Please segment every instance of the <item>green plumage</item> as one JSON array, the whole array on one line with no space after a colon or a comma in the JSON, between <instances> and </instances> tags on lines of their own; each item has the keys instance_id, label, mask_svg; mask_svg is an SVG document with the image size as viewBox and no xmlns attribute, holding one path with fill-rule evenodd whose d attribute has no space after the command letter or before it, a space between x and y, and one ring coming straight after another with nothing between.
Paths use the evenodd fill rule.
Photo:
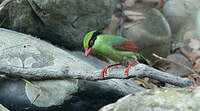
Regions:
<instances>
[{"instance_id":1,"label":"green plumage","mask_svg":"<svg viewBox=\"0 0 200 111\"><path fill-rule=\"evenodd\" d=\"M127 66L129 64L134 60L136 60L143 63L148 64L147 60L136 50L131 50L135 47L133 42L127 40L126 38L119 36L104 34L99 34L97 35L95 40L92 39L93 37L94 39L94 33L98 31L91 31L85 36L84 41L84 46L85 50L87 50L91 47L92 48L92 52L94 52L112 60L116 62L118 62L122 64ZM89 44L91 40L95 41L93 45L89 47ZM117 48L115 47L113 46L117 46ZM122 47L122 50L118 50L121 49ZM127 50L126 48L127 46ZM126 45L123 45L124 44Z\"/></svg>"}]
</instances>

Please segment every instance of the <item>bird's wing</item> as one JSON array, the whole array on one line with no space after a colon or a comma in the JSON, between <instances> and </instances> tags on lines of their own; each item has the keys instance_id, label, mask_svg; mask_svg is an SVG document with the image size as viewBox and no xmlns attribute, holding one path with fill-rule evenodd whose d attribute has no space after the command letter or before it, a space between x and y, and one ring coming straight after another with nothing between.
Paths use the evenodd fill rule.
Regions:
<instances>
[{"instance_id":1,"label":"bird's wing","mask_svg":"<svg viewBox=\"0 0 200 111\"><path fill-rule=\"evenodd\" d=\"M115 49L121 51L138 51L138 48L135 43L123 37L119 36L112 35L108 35L104 34L105 35L101 35L103 40L104 44L106 44L113 47Z\"/></svg>"},{"instance_id":2,"label":"bird's wing","mask_svg":"<svg viewBox=\"0 0 200 111\"><path fill-rule=\"evenodd\" d=\"M129 40L128 40L121 42L122 43L115 45L113 45L111 46L117 50L124 51L138 51L138 48L135 43Z\"/></svg>"}]
</instances>

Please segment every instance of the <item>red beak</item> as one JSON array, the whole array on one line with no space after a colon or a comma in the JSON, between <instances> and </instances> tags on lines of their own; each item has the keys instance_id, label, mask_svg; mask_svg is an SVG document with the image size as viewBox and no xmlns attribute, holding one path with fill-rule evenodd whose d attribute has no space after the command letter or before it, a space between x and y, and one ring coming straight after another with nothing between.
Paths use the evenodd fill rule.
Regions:
<instances>
[{"instance_id":1,"label":"red beak","mask_svg":"<svg viewBox=\"0 0 200 111\"><path fill-rule=\"evenodd\" d=\"M86 57L91 53L92 49L92 48L87 49L89 50L85 50L85 55Z\"/></svg>"}]
</instances>

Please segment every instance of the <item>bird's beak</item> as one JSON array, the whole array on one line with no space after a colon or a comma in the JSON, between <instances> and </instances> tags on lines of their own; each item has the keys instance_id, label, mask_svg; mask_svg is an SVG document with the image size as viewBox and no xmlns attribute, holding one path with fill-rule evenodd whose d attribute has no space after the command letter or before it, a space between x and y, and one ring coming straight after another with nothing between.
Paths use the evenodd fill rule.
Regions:
<instances>
[{"instance_id":1,"label":"bird's beak","mask_svg":"<svg viewBox=\"0 0 200 111\"><path fill-rule=\"evenodd\" d=\"M90 49L85 50L85 55L86 57L91 53L92 49L93 48L88 48Z\"/></svg>"}]
</instances>

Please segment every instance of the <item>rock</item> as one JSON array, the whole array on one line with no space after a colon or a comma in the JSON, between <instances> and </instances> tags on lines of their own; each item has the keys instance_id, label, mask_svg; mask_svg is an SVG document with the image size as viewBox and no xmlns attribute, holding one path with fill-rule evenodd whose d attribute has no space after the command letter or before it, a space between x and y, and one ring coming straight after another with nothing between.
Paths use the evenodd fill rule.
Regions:
<instances>
[{"instance_id":1,"label":"rock","mask_svg":"<svg viewBox=\"0 0 200 111\"><path fill-rule=\"evenodd\" d=\"M10 111L2 105L0 103L0 111Z\"/></svg>"},{"instance_id":2,"label":"rock","mask_svg":"<svg viewBox=\"0 0 200 111\"><path fill-rule=\"evenodd\" d=\"M163 13L167 19L170 25L171 29L173 33L178 32L179 32L179 31L185 24L188 20L194 13L195 12L200 8L199 0L168 0L168 2L166 2L163 8ZM193 21L194 20L191 20L191 24Z\"/></svg>"},{"instance_id":3,"label":"rock","mask_svg":"<svg viewBox=\"0 0 200 111\"><path fill-rule=\"evenodd\" d=\"M155 60L155 59L152 55L152 53L155 53L163 57L166 57L170 52L170 48L171 32L170 28L166 20L162 14L156 9L151 9L153 10L148 11L145 16L146 16L146 19L139 23L140 24L135 25L128 29L124 31L124 36L128 38L130 40L134 41L139 48L141 52L146 58L151 60Z\"/></svg>"},{"instance_id":4,"label":"rock","mask_svg":"<svg viewBox=\"0 0 200 111\"><path fill-rule=\"evenodd\" d=\"M200 8L197 13L197 22L196 26L197 28L196 27L197 33L198 38L200 38Z\"/></svg>"},{"instance_id":5,"label":"rock","mask_svg":"<svg viewBox=\"0 0 200 111\"><path fill-rule=\"evenodd\" d=\"M65 102L64 101L64 100L68 100L72 98L72 94L73 94L78 91L78 85L77 87L78 81L79 80L73 80L67 79L69 80L51 80L41 81L33 82L33 84L35 84L41 87L42 92L40 96L33 104L39 107L46 107L54 105L59 105ZM28 98L29 98L30 101L33 101L38 93L39 91L39 90L32 86L28 84L26 84L25 90Z\"/></svg>"},{"instance_id":6,"label":"rock","mask_svg":"<svg viewBox=\"0 0 200 111\"><path fill-rule=\"evenodd\" d=\"M25 90L25 82L21 81L23 80L13 79L9 79L5 77L0 77L0 82L1 86L0 91L1 95L0 96L0 103L9 109L13 111L14 110L20 110L24 109L30 105L30 102L26 95Z\"/></svg>"},{"instance_id":7,"label":"rock","mask_svg":"<svg viewBox=\"0 0 200 111\"><path fill-rule=\"evenodd\" d=\"M200 7L199 0L170 0L164 5L163 12L167 19L174 34L176 42L176 47L182 47L187 46L190 41L191 38L199 39L200 41L200 36L199 31L198 31L200 26L199 21L200 17L198 13L200 13Z\"/></svg>"},{"instance_id":8,"label":"rock","mask_svg":"<svg viewBox=\"0 0 200 111\"><path fill-rule=\"evenodd\" d=\"M123 84L122 80L109 80L96 82L94 81L79 80L78 85L78 91L72 95L71 96L69 100L65 99L65 100L62 104L63 99L61 97L69 95L67 94L62 94L63 90L67 90L64 86L68 85L66 84L60 84L63 83L67 83L67 81L62 81L55 80L57 81L50 80L53 82L49 84L46 83L49 83L49 81L37 82L34 81L33 83L40 84L40 88L41 87L42 87L42 91L41 95L36 102L29 110L38 111L60 110L79 111L92 111L97 110L106 105L116 101L118 99L122 97L126 94L131 94L139 91L143 91L145 90L141 88L134 84L133 81L127 80L123 82L127 84L124 84L125 88L121 87L119 87ZM0 103L2 104L11 110L25 110L25 108L29 107L31 103L30 99L35 98L38 93L38 89L37 89L26 84L24 81L20 80L4 78L1 77L0 80L1 87L0 92L1 93L0 98ZM60 105L53 105L46 107L38 107L42 105L46 106L56 102L57 101L61 101ZM132 90L132 93L129 89L130 92L124 92L122 91L128 90L129 86ZM41 96L49 96L49 98L45 98ZM31 92L33 94L29 94L30 90L35 92ZM55 90L54 91L51 90L54 86ZM64 89L56 90L59 88L63 88ZM56 91L58 95L54 95ZM55 99L55 101L55 102L50 100ZM44 101L50 102L48 104ZM51 87L50 84L54 84ZM47 85L41 85L42 84L46 84ZM29 90L29 92L26 91Z\"/></svg>"},{"instance_id":9,"label":"rock","mask_svg":"<svg viewBox=\"0 0 200 111\"><path fill-rule=\"evenodd\" d=\"M103 0L99 1L89 0L85 1L79 0L69 0L65 1L61 0L53 1L55 0L48 0L44 1L38 0L19 0L10 2L7 7L1 11L0 18L6 18L6 23L5 21L4 27L17 31L38 36L43 39L48 40L55 44L66 47L66 48L71 49L77 48L81 50L83 37L88 31L99 29L102 29L110 23L111 18L115 5L115 0Z\"/></svg>"},{"instance_id":10,"label":"rock","mask_svg":"<svg viewBox=\"0 0 200 111\"><path fill-rule=\"evenodd\" d=\"M2 76L4 72L26 74L27 76L34 75L32 76L43 75L48 78L48 75L52 75L56 76L60 74L67 73L85 73L93 71L99 70L109 64L90 56L86 58L83 52L72 52L68 50L63 50L52 45L39 39L32 37L28 35L0 28L0 71ZM84 111L89 111L88 108L92 111L96 110L105 105L115 101L120 98L128 94L137 92L145 90L133 82L133 79L125 80L118 80L114 79L101 81L95 81L77 80L65 78L64 80L54 80L30 81L40 86L42 90L41 96L38 98L30 110L66 110L75 111L80 110ZM1 86L0 93L0 103L5 106L12 110L22 110L30 105L34 98L38 93L38 89L25 84L25 82L21 80L11 80L6 77L0 77L0 82ZM15 76L11 75L10 76L15 78Z\"/></svg>"},{"instance_id":11,"label":"rock","mask_svg":"<svg viewBox=\"0 0 200 111\"><path fill-rule=\"evenodd\" d=\"M200 18L200 16L198 16L198 13L200 13L200 10L199 10L195 12L194 12L192 16L191 15L189 19L188 17L186 22L185 20L185 23L181 28L179 32L177 33L176 38L176 45L177 47L181 47L188 46L188 42L189 43L191 39L196 39L200 40L200 36L198 36L199 31L198 30L199 25L198 27L198 21Z\"/></svg>"},{"instance_id":12,"label":"rock","mask_svg":"<svg viewBox=\"0 0 200 111\"><path fill-rule=\"evenodd\" d=\"M185 74L190 74L194 73L184 67L185 66L191 68L192 68L192 65L190 61L184 56L180 54L173 54L171 55L170 55L166 58L169 60L174 62L172 63L171 63L169 67L166 71L167 72L171 74L178 75L176 76L181 76ZM176 64L177 63L179 64Z\"/></svg>"},{"instance_id":13,"label":"rock","mask_svg":"<svg viewBox=\"0 0 200 111\"><path fill-rule=\"evenodd\" d=\"M132 94L124 97L120 99L115 103L107 105L100 109L100 111L144 111L178 111L196 111L200 109L200 103L198 102L196 102L200 100L200 87L197 87L193 89L178 88L158 89L148 90L150 91L140 93Z\"/></svg>"},{"instance_id":14,"label":"rock","mask_svg":"<svg viewBox=\"0 0 200 111\"><path fill-rule=\"evenodd\" d=\"M110 34L111 34L115 35L117 31L118 26L119 28L120 19L121 18L119 18L114 15L112 17L111 23L107 26L109 27L106 27L103 31L103 33Z\"/></svg>"}]
</instances>

